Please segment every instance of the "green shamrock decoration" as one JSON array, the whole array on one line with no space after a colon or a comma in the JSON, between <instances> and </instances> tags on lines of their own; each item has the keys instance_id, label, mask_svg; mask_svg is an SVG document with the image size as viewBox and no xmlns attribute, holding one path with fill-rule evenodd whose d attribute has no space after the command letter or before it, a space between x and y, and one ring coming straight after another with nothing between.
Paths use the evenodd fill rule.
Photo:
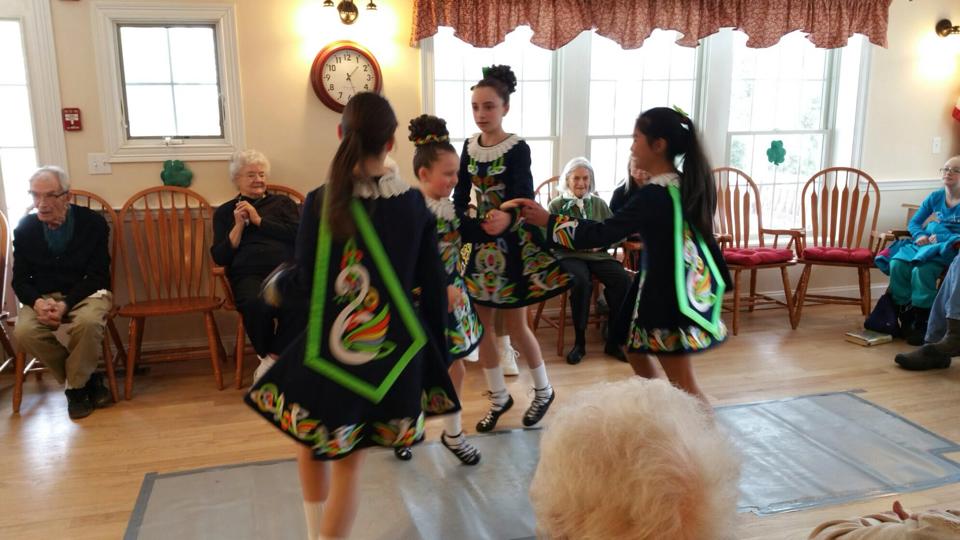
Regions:
<instances>
[{"instance_id":1,"label":"green shamrock decoration","mask_svg":"<svg viewBox=\"0 0 960 540\"><path fill-rule=\"evenodd\" d=\"M776 166L784 162L786 153L782 140L773 140L770 147L765 151L769 162L774 164Z\"/></svg>"},{"instance_id":2,"label":"green shamrock decoration","mask_svg":"<svg viewBox=\"0 0 960 540\"><path fill-rule=\"evenodd\" d=\"M676 105L673 105L672 108L673 110L683 116L688 118L689 114L683 110L683 109Z\"/></svg>"},{"instance_id":3,"label":"green shamrock decoration","mask_svg":"<svg viewBox=\"0 0 960 540\"><path fill-rule=\"evenodd\" d=\"M168 160L163 163L163 169L160 175L164 185L182 187L189 187L191 183L193 175L192 171L186 168L185 164L179 160Z\"/></svg>"}]
</instances>

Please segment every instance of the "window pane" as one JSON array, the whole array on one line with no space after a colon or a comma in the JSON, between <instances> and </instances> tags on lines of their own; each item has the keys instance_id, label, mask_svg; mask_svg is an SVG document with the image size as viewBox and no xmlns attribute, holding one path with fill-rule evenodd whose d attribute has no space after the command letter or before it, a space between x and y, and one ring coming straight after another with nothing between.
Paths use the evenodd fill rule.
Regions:
<instances>
[{"instance_id":1,"label":"window pane","mask_svg":"<svg viewBox=\"0 0 960 540\"><path fill-rule=\"evenodd\" d=\"M436 91L435 102L436 116L445 119L447 123L447 128L453 138L464 138L467 134L464 130L464 111L471 107L466 102L462 82L443 82L437 81L435 85Z\"/></svg>"},{"instance_id":2,"label":"window pane","mask_svg":"<svg viewBox=\"0 0 960 540\"><path fill-rule=\"evenodd\" d=\"M669 87L667 81L662 81L657 80L653 81L646 81L643 83L642 102L642 110L646 110L655 107L667 107L671 106L668 100L668 91Z\"/></svg>"},{"instance_id":3,"label":"window pane","mask_svg":"<svg viewBox=\"0 0 960 540\"><path fill-rule=\"evenodd\" d=\"M823 122L823 107L824 81L805 81L802 86L802 90L800 94L799 114L798 127L804 129L821 129Z\"/></svg>"},{"instance_id":4,"label":"window pane","mask_svg":"<svg viewBox=\"0 0 960 540\"><path fill-rule=\"evenodd\" d=\"M435 80L460 80L464 75L462 58L465 53L465 44L458 39L453 38L453 29L449 27L438 27L438 33L434 36L433 59L433 67Z\"/></svg>"},{"instance_id":5,"label":"window pane","mask_svg":"<svg viewBox=\"0 0 960 540\"><path fill-rule=\"evenodd\" d=\"M168 85L126 85L127 110L129 127L129 137L153 137L172 136L176 134L174 118L172 87Z\"/></svg>"},{"instance_id":6,"label":"window pane","mask_svg":"<svg viewBox=\"0 0 960 540\"><path fill-rule=\"evenodd\" d=\"M533 179L533 186L534 188L541 182L559 173L559 171L554 171L553 142L548 140L535 140L527 142L531 152L531 172Z\"/></svg>"},{"instance_id":7,"label":"window pane","mask_svg":"<svg viewBox=\"0 0 960 540\"><path fill-rule=\"evenodd\" d=\"M19 22L14 20L0 20L0 84L26 84L26 76L21 32Z\"/></svg>"},{"instance_id":8,"label":"window pane","mask_svg":"<svg viewBox=\"0 0 960 540\"><path fill-rule=\"evenodd\" d=\"M220 123L218 90L216 85L174 85L174 91L177 125L176 135L183 136L210 136L219 137L223 135Z\"/></svg>"},{"instance_id":9,"label":"window pane","mask_svg":"<svg viewBox=\"0 0 960 540\"><path fill-rule=\"evenodd\" d=\"M551 51L531 45L522 48L524 73L523 74L524 80L539 80L548 81L552 79L553 55Z\"/></svg>"},{"instance_id":10,"label":"window pane","mask_svg":"<svg viewBox=\"0 0 960 540\"><path fill-rule=\"evenodd\" d=\"M641 102L641 96L643 96L643 83L639 81L619 81L616 87L616 94L614 118L614 130L613 134L621 135L632 134L635 121L643 109Z\"/></svg>"},{"instance_id":11,"label":"window pane","mask_svg":"<svg viewBox=\"0 0 960 540\"><path fill-rule=\"evenodd\" d=\"M522 133L527 137L540 136L550 136L552 131L552 98L550 86L551 82L524 82L519 85L522 89ZM517 102L516 97L511 99L511 103Z\"/></svg>"},{"instance_id":12,"label":"window pane","mask_svg":"<svg viewBox=\"0 0 960 540\"><path fill-rule=\"evenodd\" d=\"M14 224L18 222L20 217L26 213L26 209L31 205L32 201L27 194L29 177L38 167L36 151L32 148L0 148L0 169L2 173L9 221Z\"/></svg>"},{"instance_id":13,"label":"window pane","mask_svg":"<svg viewBox=\"0 0 960 540\"><path fill-rule=\"evenodd\" d=\"M669 95L668 100L671 106L676 106L691 115L693 114L694 94L694 84L693 80L672 80L669 84Z\"/></svg>"},{"instance_id":14,"label":"window pane","mask_svg":"<svg viewBox=\"0 0 960 540\"><path fill-rule=\"evenodd\" d=\"M592 139L590 142L590 154L589 158L594 168L598 190L608 191L610 188L611 179L616 179L622 175L619 169L617 169L617 139ZM605 199L609 199L608 195Z\"/></svg>"},{"instance_id":15,"label":"window pane","mask_svg":"<svg viewBox=\"0 0 960 540\"><path fill-rule=\"evenodd\" d=\"M615 97L616 91L616 86L614 82L594 81L590 83L589 116L589 120L588 131L589 135L605 135L613 133Z\"/></svg>"},{"instance_id":16,"label":"window pane","mask_svg":"<svg viewBox=\"0 0 960 540\"><path fill-rule=\"evenodd\" d=\"M139 27L125 26L120 28L120 41L124 81L126 84L170 82L170 62L167 29L163 27Z\"/></svg>"},{"instance_id":17,"label":"window pane","mask_svg":"<svg viewBox=\"0 0 960 540\"><path fill-rule=\"evenodd\" d=\"M169 29L170 49L170 56L174 83L197 83L216 84L218 80L214 36L214 29L210 27L181 27Z\"/></svg>"},{"instance_id":18,"label":"window pane","mask_svg":"<svg viewBox=\"0 0 960 540\"><path fill-rule=\"evenodd\" d=\"M34 143L29 95L27 87L23 85L16 86L0 86L0 147L20 146L27 147L32 147Z\"/></svg>"}]
</instances>

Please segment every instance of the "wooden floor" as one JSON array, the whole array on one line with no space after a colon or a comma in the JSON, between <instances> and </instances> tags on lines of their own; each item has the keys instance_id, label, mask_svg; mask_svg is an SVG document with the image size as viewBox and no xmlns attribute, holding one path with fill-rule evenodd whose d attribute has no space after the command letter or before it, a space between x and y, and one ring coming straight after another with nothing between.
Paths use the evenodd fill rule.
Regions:
<instances>
[{"instance_id":1,"label":"wooden floor","mask_svg":"<svg viewBox=\"0 0 960 540\"><path fill-rule=\"evenodd\" d=\"M291 457L291 444L241 404L241 392L232 388L216 391L208 362L189 364L153 366L150 373L137 378L134 399L97 412L76 423L67 418L64 394L48 376L39 384L31 378L27 383L21 416L11 416L12 377L3 375L0 385L0 539L43 538L109 539L122 537L146 472L171 472L208 466ZM901 342L868 349L844 342L842 332L857 327L861 319L856 308L819 306L805 309L801 329L791 331L782 310L743 314L740 334L720 348L695 360L701 385L717 405L781 398L830 391L864 389L862 396L952 440L960 441L960 366L946 371L915 373L901 371L892 363L893 355L906 347ZM740 539L802 539L821 521L890 509L892 497L762 518L742 513ZM554 354L555 332L541 328L540 337L560 403L580 387L598 381L617 379L631 375L628 366L598 354L595 335L587 358L579 366L569 366ZM960 509L960 484L899 496L908 508L947 507ZM469 369L464 398L464 424L470 432L484 410L482 374L475 364ZM527 374L509 384L518 406L500 421L503 427L516 427L530 399ZM431 421L427 436L437 438L439 427Z\"/></svg>"}]
</instances>

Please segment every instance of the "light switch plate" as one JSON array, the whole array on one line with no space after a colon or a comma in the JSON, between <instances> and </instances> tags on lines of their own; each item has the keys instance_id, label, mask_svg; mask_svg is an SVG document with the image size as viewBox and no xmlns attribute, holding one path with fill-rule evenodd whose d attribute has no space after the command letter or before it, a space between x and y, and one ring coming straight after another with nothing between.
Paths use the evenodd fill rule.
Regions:
<instances>
[{"instance_id":1,"label":"light switch plate","mask_svg":"<svg viewBox=\"0 0 960 540\"><path fill-rule=\"evenodd\" d=\"M92 175L105 174L112 174L112 169L108 159L108 155L103 153L88 153L88 173Z\"/></svg>"}]
</instances>

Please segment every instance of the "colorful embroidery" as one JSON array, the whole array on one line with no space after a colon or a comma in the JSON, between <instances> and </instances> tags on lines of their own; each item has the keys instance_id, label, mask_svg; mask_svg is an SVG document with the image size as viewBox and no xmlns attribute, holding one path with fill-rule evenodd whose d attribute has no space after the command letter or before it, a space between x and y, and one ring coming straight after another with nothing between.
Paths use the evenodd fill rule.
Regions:
<instances>
[{"instance_id":1,"label":"colorful embroidery","mask_svg":"<svg viewBox=\"0 0 960 540\"><path fill-rule=\"evenodd\" d=\"M396 345L385 339L391 320L389 303L380 308L380 292L370 285L369 271L362 265L363 255L352 238L345 245L340 266L341 270L335 281L334 288L337 295L334 299L341 304L347 304L333 322L330 331L329 349L336 359L345 364L352 365L361 365L388 355L395 350Z\"/></svg>"},{"instance_id":2,"label":"colorful embroidery","mask_svg":"<svg viewBox=\"0 0 960 540\"><path fill-rule=\"evenodd\" d=\"M476 272L465 278L468 291L471 297L484 301L490 301L505 304L514 303L518 300L513 296L515 284L510 283L504 275L506 267L506 258L494 241L489 243L478 244L474 260Z\"/></svg>"},{"instance_id":3,"label":"colorful embroidery","mask_svg":"<svg viewBox=\"0 0 960 540\"><path fill-rule=\"evenodd\" d=\"M683 259L687 267L686 278L686 295L692 306L699 312L707 312L714 304L716 298L711 289L712 280L709 270L700 256L694 241L694 236L689 226L684 224Z\"/></svg>"},{"instance_id":4,"label":"colorful embroidery","mask_svg":"<svg viewBox=\"0 0 960 540\"><path fill-rule=\"evenodd\" d=\"M372 422L374 432L371 435L371 440L380 445L385 446L401 447L410 446L423 436L424 426L424 415L422 412L415 421L411 418L393 419L388 422Z\"/></svg>"},{"instance_id":5,"label":"colorful embroidery","mask_svg":"<svg viewBox=\"0 0 960 540\"><path fill-rule=\"evenodd\" d=\"M331 437L327 429L319 420L309 418L309 411L295 403L287 407L284 394L279 392L276 384L268 383L250 392L250 397L260 411L272 415L273 423L282 430L305 442L311 443L314 451L332 457L351 451L359 442L363 424L344 425L336 429Z\"/></svg>"},{"instance_id":6,"label":"colorful embroidery","mask_svg":"<svg viewBox=\"0 0 960 540\"><path fill-rule=\"evenodd\" d=\"M450 411L456 407L455 403L451 400L447 394L442 388L435 387L428 390L424 390L421 395L421 407L423 411L435 414L441 414Z\"/></svg>"},{"instance_id":7,"label":"colorful embroidery","mask_svg":"<svg viewBox=\"0 0 960 540\"><path fill-rule=\"evenodd\" d=\"M505 184L495 177L490 175L481 177L474 173L471 180L476 194L478 216L483 217L488 212L493 209L498 209L501 205L504 199L506 188Z\"/></svg>"},{"instance_id":8,"label":"colorful embroidery","mask_svg":"<svg viewBox=\"0 0 960 540\"><path fill-rule=\"evenodd\" d=\"M505 154L499 157L492 162L490 164L487 169L487 175L492 176L499 175L506 171L507 169L505 165Z\"/></svg>"},{"instance_id":9,"label":"colorful embroidery","mask_svg":"<svg viewBox=\"0 0 960 540\"><path fill-rule=\"evenodd\" d=\"M557 265L555 265L549 272L545 271L538 272L530 275L527 298L538 298L543 296L547 293L556 289L567 285L571 276L564 271Z\"/></svg>"},{"instance_id":10,"label":"colorful embroidery","mask_svg":"<svg viewBox=\"0 0 960 540\"><path fill-rule=\"evenodd\" d=\"M574 249L574 240L576 229L579 223L576 219L573 219L568 216L560 215L555 217L553 228L553 242L567 249Z\"/></svg>"},{"instance_id":11,"label":"colorful embroidery","mask_svg":"<svg viewBox=\"0 0 960 540\"><path fill-rule=\"evenodd\" d=\"M459 224L459 220L456 219L449 221L443 218L437 217L437 228L439 236L439 240L438 247L445 272L450 275L461 273L460 254L461 239L458 230Z\"/></svg>"},{"instance_id":12,"label":"colorful embroidery","mask_svg":"<svg viewBox=\"0 0 960 540\"><path fill-rule=\"evenodd\" d=\"M628 342L628 346L633 349L641 349L653 352L677 352L681 351L694 352L706 349L723 339L723 337L716 339L710 334L698 326L692 325L686 328L670 329L657 328L651 329L645 329L633 324ZM726 336L726 328L721 321L722 336Z\"/></svg>"}]
</instances>

